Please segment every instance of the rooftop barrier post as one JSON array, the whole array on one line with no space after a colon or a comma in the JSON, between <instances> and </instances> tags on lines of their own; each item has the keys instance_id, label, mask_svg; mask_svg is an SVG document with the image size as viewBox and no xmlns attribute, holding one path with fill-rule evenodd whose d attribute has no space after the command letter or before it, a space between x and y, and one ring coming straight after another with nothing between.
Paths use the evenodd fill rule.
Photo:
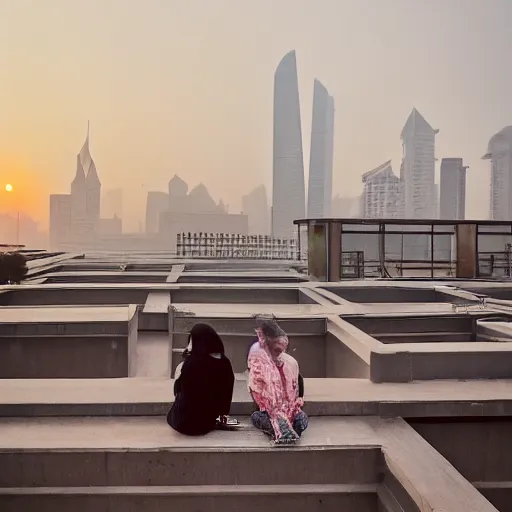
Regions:
<instances>
[{"instance_id":1,"label":"rooftop barrier post","mask_svg":"<svg viewBox=\"0 0 512 512\"><path fill-rule=\"evenodd\" d=\"M456 225L455 238L456 236L456 277L458 278L473 279L478 277L478 246L477 241L478 233L477 224L467 222L469 223L461 223Z\"/></svg>"}]
</instances>

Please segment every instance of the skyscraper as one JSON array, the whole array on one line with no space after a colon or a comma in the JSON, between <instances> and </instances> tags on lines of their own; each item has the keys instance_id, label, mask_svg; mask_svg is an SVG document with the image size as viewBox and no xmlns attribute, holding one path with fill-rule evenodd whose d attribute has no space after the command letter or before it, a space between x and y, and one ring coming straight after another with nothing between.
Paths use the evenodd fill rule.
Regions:
<instances>
[{"instance_id":1,"label":"skyscraper","mask_svg":"<svg viewBox=\"0 0 512 512\"><path fill-rule=\"evenodd\" d=\"M300 109L296 57L295 51L291 51L283 57L276 70L274 78L273 148L273 165L272 234L277 237L292 237L295 231L293 221L305 217L305 197L304 174Z\"/></svg>"},{"instance_id":2,"label":"skyscraper","mask_svg":"<svg viewBox=\"0 0 512 512\"><path fill-rule=\"evenodd\" d=\"M254 189L246 195L242 196L242 206L243 214L248 215L249 235L267 235L269 230L268 221L268 206L266 190L263 184Z\"/></svg>"},{"instance_id":3,"label":"skyscraper","mask_svg":"<svg viewBox=\"0 0 512 512\"><path fill-rule=\"evenodd\" d=\"M490 212L490 218L493 220L512 220L512 126L508 126L503 129L492 137L489 142L487 152L483 158L491 160Z\"/></svg>"},{"instance_id":4,"label":"skyscraper","mask_svg":"<svg viewBox=\"0 0 512 512\"><path fill-rule=\"evenodd\" d=\"M324 214L327 218L332 215L332 189L333 173L334 151L334 134L335 112L334 98L329 95L327 110L327 126L326 149L327 156L326 157L326 176L324 194Z\"/></svg>"},{"instance_id":5,"label":"skyscraper","mask_svg":"<svg viewBox=\"0 0 512 512\"><path fill-rule=\"evenodd\" d=\"M315 218L326 217L330 215L332 196L333 141L334 131L334 101L325 88L316 78L314 84L313 108L311 142L308 193L308 218Z\"/></svg>"},{"instance_id":6,"label":"skyscraper","mask_svg":"<svg viewBox=\"0 0 512 512\"><path fill-rule=\"evenodd\" d=\"M51 249L55 250L60 248L68 242L71 234L72 218L72 196L69 194L52 194L50 197L50 224L49 228L50 244Z\"/></svg>"},{"instance_id":7,"label":"skyscraper","mask_svg":"<svg viewBox=\"0 0 512 512\"><path fill-rule=\"evenodd\" d=\"M50 226L52 249L67 243L79 245L85 242L93 240L98 234L100 219L101 184L89 148L89 127L86 139L77 157L77 164L75 176L71 184L71 190L67 200L65 195L55 195L50 198Z\"/></svg>"},{"instance_id":8,"label":"skyscraper","mask_svg":"<svg viewBox=\"0 0 512 512\"><path fill-rule=\"evenodd\" d=\"M147 195L146 211L145 232L148 234L158 233L159 229L159 221L161 213L169 209L169 196L166 192L154 191L149 191Z\"/></svg>"},{"instance_id":9,"label":"skyscraper","mask_svg":"<svg viewBox=\"0 0 512 512\"><path fill-rule=\"evenodd\" d=\"M403 147L403 157L400 177L403 182L404 192L404 218L409 219L428 219L436 216L435 199L435 136L439 131L433 128L414 107L403 128L401 135Z\"/></svg>"},{"instance_id":10,"label":"skyscraper","mask_svg":"<svg viewBox=\"0 0 512 512\"><path fill-rule=\"evenodd\" d=\"M86 207L87 217L91 220L99 220L100 216L101 194L101 183L98 176L94 161L90 153L89 146L89 134L88 132L86 140L79 154L79 158L83 169L86 175L85 183L86 197Z\"/></svg>"},{"instance_id":11,"label":"skyscraper","mask_svg":"<svg viewBox=\"0 0 512 512\"><path fill-rule=\"evenodd\" d=\"M86 197L86 176L80 158L80 153L77 156L77 164L76 173L71 185L71 221L74 223L85 218L87 214Z\"/></svg>"},{"instance_id":12,"label":"skyscraper","mask_svg":"<svg viewBox=\"0 0 512 512\"><path fill-rule=\"evenodd\" d=\"M440 218L450 220L465 220L466 180L466 172L467 166L463 166L463 158L444 158L441 160L440 177L440 195L439 199L440 209Z\"/></svg>"},{"instance_id":13,"label":"skyscraper","mask_svg":"<svg viewBox=\"0 0 512 512\"><path fill-rule=\"evenodd\" d=\"M363 189L362 203L363 211L363 217L370 218L394 218L398 217L401 211L400 205L401 199L401 188L399 179L393 172L390 160L372 170L362 175Z\"/></svg>"}]
</instances>

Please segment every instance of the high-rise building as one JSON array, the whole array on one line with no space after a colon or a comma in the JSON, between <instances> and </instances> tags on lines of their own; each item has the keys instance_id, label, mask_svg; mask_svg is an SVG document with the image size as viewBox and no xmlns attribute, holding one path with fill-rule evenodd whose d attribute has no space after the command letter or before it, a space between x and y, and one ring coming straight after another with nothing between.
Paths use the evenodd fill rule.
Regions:
<instances>
[{"instance_id":1,"label":"high-rise building","mask_svg":"<svg viewBox=\"0 0 512 512\"><path fill-rule=\"evenodd\" d=\"M327 126L326 149L326 176L324 194L324 215L329 218L332 214L332 190L333 174L334 152L334 137L335 115L335 111L334 98L330 95L328 99L327 116Z\"/></svg>"},{"instance_id":2,"label":"high-rise building","mask_svg":"<svg viewBox=\"0 0 512 512\"><path fill-rule=\"evenodd\" d=\"M154 234L159 232L159 221L161 213L169 209L169 196L167 193L158 191L149 191L147 195L146 211L145 232L148 234Z\"/></svg>"},{"instance_id":3,"label":"high-rise building","mask_svg":"<svg viewBox=\"0 0 512 512\"><path fill-rule=\"evenodd\" d=\"M332 188L333 152L334 120L334 101L322 83L315 79L314 87L311 142L308 193L308 218L316 218L327 217L331 214Z\"/></svg>"},{"instance_id":4,"label":"high-rise building","mask_svg":"<svg viewBox=\"0 0 512 512\"><path fill-rule=\"evenodd\" d=\"M123 219L123 192L121 188L117 188L115 189L110 189L105 192L102 199L102 205L101 210L103 218L110 219L114 218Z\"/></svg>"},{"instance_id":5,"label":"high-rise building","mask_svg":"<svg viewBox=\"0 0 512 512\"><path fill-rule=\"evenodd\" d=\"M392 171L391 161L388 161L372 170L362 175L363 189L362 201L363 217L370 218L397 218L401 212L401 184L399 179Z\"/></svg>"},{"instance_id":6,"label":"high-rise building","mask_svg":"<svg viewBox=\"0 0 512 512\"><path fill-rule=\"evenodd\" d=\"M273 180L272 209L272 232L274 236L285 238L292 237L296 231L292 221L305 217L305 195L301 121L296 56L295 51L291 51L283 57L276 70L274 78L273 146Z\"/></svg>"},{"instance_id":7,"label":"high-rise building","mask_svg":"<svg viewBox=\"0 0 512 512\"><path fill-rule=\"evenodd\" d=\"M508 126L503 129L492 137L489 142L487 152L482 159L491 159L490 211L490 218L493 220L512 220L512 126Z\"/></svg>"},{"instance_id":8,"label":"high-rise building","mask_svg":"<svg viewBox=\"0 0 512 512\"><path fill-rule=\"evenodd\" d=\"M88 135L80 154L80 159L82 163L82 166L86 174L85 189L86 187L86 203L87 217L91 220L99 220L100 216L101 200L101 183L98 176L94 161L89 150L89 137Z\"/></svg>"},{"instance_id":9,"label":"high-rise building","mask_svg":"<svg viewBox=\"0 0 512 512\"><path fill-rule=\"evenodd\" d=\"M184 212L188 211L187 205L188 201L188 185L183 179L176 175L169 181L168 188L168 198L169 204L168 209L171 211L180 212Z\"/></svg>"},{"instance_id":10,"label":"high-rise building","mask_svg":"<svg viewBox=\"0 0 512 512\"><path fill-rule=\"evenodd\" d=\"M50 196L50 247L55 250L63 246L69 241L71 233L72 217L72 196L69 194L54 194Z\"/></svg>"},{"instance_id":11,"label":"high-rise building","mask_svg":"<svg viewBox=\"0 0 512 512\"><path fill-rule=\"evenodd\" d=\"M463 158L444 158L441 160L440 175L440 195L439 200L440 218L450 220L465 220L466 183L466 172L467 166L463 166Z\"/></svg>"},{"instance_id":12,"label":"high-rise building","mask_svg":"<svg viewBox=\"0 0 512 512\"><path fill-rule=\"evenodd\" d=\"M427 219L435 217L435 136L438 132L437 128L433 129L420 113L414 108L406 121L401 134L403 149L403 155L400 178L403 182L404 217L408 219Z\"/></svg>"},{"instance_id":13,"label":"high-rise building","mask_svg":"<svg viewBox=\"0 0 512 512\"><path fill-rule=\"evenodd\" d=\"M251 235L267 235L269 231L268 204L266 190L263 184L254 189L246 195L242 196L242 213L248 216L248 233Z\"/></svg>"},{"instance_id":14,"label":"high-rise building","mask_svg":"<svg viewBox=\"0 0 512 512\"><path fill-rule=\"evenodd\" d=\"M89 148L89 130L81 150L77 156L77 166L75 176L71 184L71 190L69 195L55 195L50 198L50 240L53 248L61 247L66 244L74 244L74 246L80 246L95 239L99 233L101 185ZM69 216L64 212L69 208ZM69 223L67 228L65 222Z\"/></svg>"}]
</instances>

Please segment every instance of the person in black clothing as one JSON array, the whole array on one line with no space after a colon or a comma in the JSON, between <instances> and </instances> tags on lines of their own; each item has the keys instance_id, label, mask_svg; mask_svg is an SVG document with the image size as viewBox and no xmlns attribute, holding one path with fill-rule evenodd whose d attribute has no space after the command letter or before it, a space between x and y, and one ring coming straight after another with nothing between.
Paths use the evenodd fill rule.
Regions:
<instances>
[{"instance_id":1,"label":"person in black clothing","mask_svg":"<svg viewBox=\"0 0 512 512\"><path fill-rule=\"evenodd\" d=\"M234 373L229 359L225 356L223 343L216 331L210 325L198 323L191 330L189 336L189 345L191 349L184 361L179 378L175 381L174 386L175 401L167 416L167 422L174 430L187 435L203 435L215 429L218 417L222 419L229 415L234 385Z\"/></svg>"}]
</instances>

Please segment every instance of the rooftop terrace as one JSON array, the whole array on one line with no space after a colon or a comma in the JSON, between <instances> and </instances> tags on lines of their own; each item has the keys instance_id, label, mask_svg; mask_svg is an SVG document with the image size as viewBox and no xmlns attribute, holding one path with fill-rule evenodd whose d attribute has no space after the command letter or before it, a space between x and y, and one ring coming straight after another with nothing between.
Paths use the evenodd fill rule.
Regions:
<instances>
[{"instance_id":1,"label":"rooftop terrace","mask_svg":"<svg viewBox=\"0 0 512 512\"><path fill-rule=\"evenodd\" d=\"M0 511L110 511L213 510L381 511L512 512L512 281L466 279L414 280L371 279L330 282L310 281L298 261L179 259L163 253L98 253L82 255L61 254L30 260L29 279L22 285L0 288ZM270 448L265 437L251 426L248 416L255 409L245 383L245 357L257 313L273 313L290 337L292 354L298 360L305 378L306 406L312 421L300 444L290 449ZM169 429L164 418L173 400L173 376L191 326L200 320L212 324L221 335L237 376L231 414L240 417L244 428L238 432L214 432L202 438L186 438Z\"/></svg>"}]
</instances>

